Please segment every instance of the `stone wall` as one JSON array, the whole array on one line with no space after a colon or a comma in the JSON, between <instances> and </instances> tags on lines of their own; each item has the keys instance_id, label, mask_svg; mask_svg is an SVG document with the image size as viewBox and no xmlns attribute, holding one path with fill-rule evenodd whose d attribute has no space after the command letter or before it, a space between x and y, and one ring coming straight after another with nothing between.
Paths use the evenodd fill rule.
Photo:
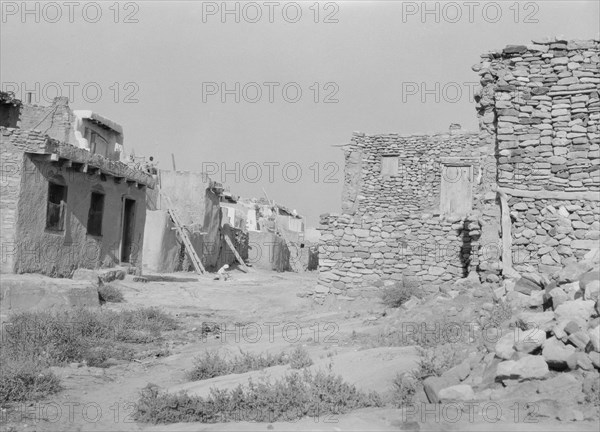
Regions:
<instances>
[{"instance_id":1,"label":"stone wall","mask_svg":"<svg viewBox=\"0 0 600 432\"><path fill-rule=\"evenodd\" d=\"M407 217L396 214L356 217L348 215L323 215L321 219L322 226L319 250L319 286L316 292L354 295L367 293L369 287L377 288L384 285L386 281L401 280L405 277L419 280L426 285L433 285L464 277L479 264L478 252L479 248L480 226L478 218L443 218L438 215L424 214Z\"/></svg>"},{"instance_id":2,"label":"stone wall","mask_svg":"<svg viewBox=\"0 0 600 432\"><path fill-rule=\"evenodd\" d=\"M345 181L342 200L342 215L326 214L321 217L319 256L319 285L316 292L321 295L328 293L356 295L403 278L418 279L424 288L465 277L472 271L483 271L490 280L497 280L499 269L499 245L498 226L499 212L492 186L495 182L496 167L493 145L480 142L477 134L452 129L451 133L402 135L395 134L377 135L353 134L351 142L345 149ZM451 158L473 165L470 183L474 199L471 211L466 215L443 214L440 210L441 179L445 174L444 166ZM382 159L387 156L398 157L397 175L382 175ZM481 238L493 245L491 254L482 247Z\"/></svg>"},{"instance_id":3,"label":"stone wall","mask_svg":"<svg viewBox=\"0 0 600 432\"><path fill-rule=\"evenodd\" d=\"M352 214L385 213L396 213L408 216L415 212L436 210L439 206L440 184L442 174L441 161L442 157L472 157L479 159L481 152L477 133L455 132L429 135L424 134L404 135L393 134L379 135L367 135L363 133L354 133L350 144L345 147L346 166L342 208L344 213ZM381 176L381 161L383 156L397 156L399 161L398 176ZM476 171L480 168L477 164Z\"/></svg>"},{"instance_id":4,"label":"stone wall","mask_svg":"<svg viewBox=\"0 0 600 432\"><path fill-rule=\"evenodd\" d=\"M571 260L579 258L598 240L600 187L600 75L600 45L597 40L579 41L567 41L553 38L533 41L531 45L509 46L502 50L484 54L480 63L472 67L480 74L482 87L477 99L477 104L482 140L496 147L498 188L506 194L511 218L510 236L514 268L518 270L532 266L538 270L549 272Z\"/></svg>"}]
</instances>

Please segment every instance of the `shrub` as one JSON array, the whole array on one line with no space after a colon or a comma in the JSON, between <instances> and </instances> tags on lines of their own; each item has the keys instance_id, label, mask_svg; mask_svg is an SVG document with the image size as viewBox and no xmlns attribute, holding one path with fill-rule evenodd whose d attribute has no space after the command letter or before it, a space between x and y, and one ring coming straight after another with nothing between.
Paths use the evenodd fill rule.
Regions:
<instances>
[{"instance_id":1,"label":"shrub","mask_svg":"<svg viewBox=\"0 0 600 432\"><path fill-rule=\"evenodd\" d=\"M120 312L79 309L57 312L24 312L11 315L3 327L3 336L1 353L2 369L0 376L0 401L8 402L35 397L57 390L58 378L46 371L48 366L61 365L71 362L86 362L89 366L103 367L108 358L130 360L135 356L131 344L151 342L160 337L162 331L176 329L178 323L173 319L154 307L130 311Z\"/></svg>"},{"instance_id":2,"label":"shrub","mask_svg":"<svg viewBox=\"0 0 600 432\"><path fill-rule=\"evenodd\" d=\"M396 281L394 285L384 288L382 295L382 301L385 306L392 308L398 308L413 296L420 298L421 294L419 287L418 281L405 277L400 281Z\"/></svg>"},{"instance_id":3,"label":"shrub","mask_svg":"<svg viewBox=\"0 0 600 432\"><path fill-rule=\"evenodd\" d=\"M399 408L409 405L412 403L417 390L417 383L415 378L409 374L397 374L392 383L392 401L393 405Z\"/></svg>"},{"instance_id":4,"label":"shrub","mask_svg":"<svg viewBox=\"0 0 600 432\"><path fill-rule=\"evenodd\" d=\"M420 356L418 368L413 375L416 380L421 381L430 376L440 376L446 371L458 364L466 357L465 353L454 344L448 343L436 347L424 348L419 347L419 356Z\"/></svg>"},{"instance_id":5,"label":"shrub","mask_svg":"<svg viewBox=\"0 0 600 432\"><path fill-rule=\"evenodd\" d=\"M109 284L99 286L98 290L99 298L101 303L111 302L115 303L124 302L124 296L119 288Z\"/></svg>"},{"instance_id":6,"label":"shrub","mask_svg":"<svg viewBox=\"0 0 600 432\"><path fill-rule=\"evenodd\" d=\"M269 354L253 354L248 352L240 351L240 355L236 355L232 359L228 359L217 352L212 352L206 351L204 354L196 358L194 364L194 368L187 373L187 378L192 381L202 380L224 375L244 373L249 371L258 370L277 365L287 364L288 360L283 352L277 355Z\"/></svg>"},{"instance_id":7,"label":"shrub","mask_svg":"<svg viewBox=\"0 0 600 432\"><path fill-rule=\"evenodd\" d=\"M261 422L292 421L305 416L317 416L325 414L341 414L357 408L377 406L382 406L381 397L376 393L367 394L356 389L356 387L343 381L342 377L322 372L313 373L305 369L303 373L293 372L274 382L264 379L257 382L250 380L247 387L240 386L231 390L221 390L213 388L207 397L190 396L182 392L177 394L161 393L155 385L148 385L142 392L136 413L136 421L155 423L196 422L209 423L236 421L257 421Z\"/></svg>"},{"instance_id":8,"label":"shrub","mask_svg":"<svg viewBox=\"0 0 600 432\"><path fill-rule=\"evenodd\" d=\"M45 369L40 362L30 359L21 358L15 359L2 355L0 358L2 366L0 369L0 406L9 402L18 402L30 400L37 400L58 392L62 389L59 379L51 372Z\"/></svg>"},{"instance_id":9,"label":"shrub","mask_svg":"<svg viewBox=\"0 0 600 432\"><path fill-rule=\"evenodd\" d=\"M302 346L298 346L289 354L290 360L290 366L294 369L300 369L305 368L311 366L313 362L308 353Z\"/></svg>"}]
</instances>

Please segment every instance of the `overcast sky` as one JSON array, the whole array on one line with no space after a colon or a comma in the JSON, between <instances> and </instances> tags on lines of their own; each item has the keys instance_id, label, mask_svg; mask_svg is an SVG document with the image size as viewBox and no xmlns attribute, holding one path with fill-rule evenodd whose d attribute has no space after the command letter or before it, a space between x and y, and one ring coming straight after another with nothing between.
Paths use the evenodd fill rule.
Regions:
<instances>
[{"instance_id":1,"label":"overcast sky","mask_svg":"<svg viewBox=\"0 0 600 432\"><path fill-rule=\"evenodd\" d=\"M210 171L214 179L228 184L232 192L246 197L262 196L264 187L269 197L308 216L309 226L318 223L319 213L340 211L343 176L343 152L335 146L348 142L353 131L372 133L402 133L446 131L451 123L461 123L465 129L478 129L471 93L478 76L470 70L483 52L510 44L528 44L532 38L562 34L570 39L598 37L599 1L485 2L430 2L424 16L421 2L366 1L362 2L286 2L227 3L230 13L223 15L222 2L145 2L113 3L57 2L50 6L30 3L24 16L21 1L2 3L1 46L1 89L14 91L25 100L26 90L34 91L33 99L47 105L58 92L70 97L72 109L90 109L124 126L126 150L157 159L161 168L170 169L173 152L177 170Z\"/></svg>"}]
</instances>

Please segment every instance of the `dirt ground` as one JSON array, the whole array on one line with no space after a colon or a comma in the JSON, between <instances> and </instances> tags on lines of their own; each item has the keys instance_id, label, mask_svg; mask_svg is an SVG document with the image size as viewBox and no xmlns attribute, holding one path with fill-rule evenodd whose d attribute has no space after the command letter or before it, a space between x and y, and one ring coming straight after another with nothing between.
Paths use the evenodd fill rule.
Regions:
<instances>
[{"instance_id":1,"label":"dirt ground","mask_svg":"<svg viewBox=\"0 0 600 432\"><path fill-rule=\"evenodd\" d=\"M386 312L378 299L334 300L318 306L307 293L312 292L316 279L316 273L277 273L255 270L251 273L233 272L232 280L222 281L196 277L190 273L149 275L146 284L128 279L118 282L127 302L102 306L116 310L146 306L156 306L176 317L182 329L170 333L154 349L140 355L139 360L117 364L106 369L92 368L79 365L52 369L60 377L65 389L51 399L20 405L10 412L3 412L5 430L26 431L234 431L276 430L332 431L403 430L459 431L531 431L598 430L598 425L590 422L564 423L542 418L529 419L509 406L496 405L494 412L475 411L471 417L466 410L453 411L440 406L438 411L417 413L418 423L403 410L388 408L361 409L344 415L333 415L287 422L263 423L244 421L219 424L184 423L165 425L140 424L132 421L140 391L150 383L172 392L184 390L191 394L204 395L211 387L228 388L247 383L249 377L269 376L275 378L287 373L289 366L277 366L261 371L219 377L199 382L186 382L185 372L192 368L194 357L207 350L266 352L278 353L295 345L302 345L314 361L313 370L330 369L363 390L389 391L394 375L415 368L418 357L415 347L377 347L376 338L402 318L403 311ZM201 333L202 324L208 322L217 323L224 331L219 338ZM423 315L416 308L411 316ZM440 299L439 308L449 308ZM460 299L454 299L453 305L460 304Z\"/></svg>"}]
</instances>

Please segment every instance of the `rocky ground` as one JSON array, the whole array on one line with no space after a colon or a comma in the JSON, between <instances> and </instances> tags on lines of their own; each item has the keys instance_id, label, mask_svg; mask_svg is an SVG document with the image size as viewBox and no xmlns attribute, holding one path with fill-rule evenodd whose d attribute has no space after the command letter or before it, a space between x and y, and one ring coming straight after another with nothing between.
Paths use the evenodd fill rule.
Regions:
<instances>
[{"instance_id":1,"label":"rocky ground","mask_svg":"<svg viewBox=\"0 0 600 432\"><path fill-rule=\"evenodd\" d=\"M329 297L320 305L312 297L317 276L313 273L233 272L230 281L199 280L192 274L148 275L146 282L134 281L131 276L114 283L123 291L126 302L101 306L115 310L155 305L176 317L181 327L138 354L133 362L117 361L109 368L94 368L81 364L51 368L62 379L64 390L48 400L16 405L3 411L2 430L28 431L231 430L465 430L489 431L598 430L599 325L598 294L600 279L597 256L588 256L586 260L570 266L550 278L530 272L493 290L471 277L440 288L441 292L421 299L414 297L398 309L385 308L379 297L350 299ZM365 408L345 414L273 423L256 423L248 420L219 424L182 423L166 425L139 424L133 420L141 390L150 383L170 392L186 391L190 395L206 395L211 387L228 388L247 383L249 377L279 377L289 372L289 366L276 366L259 371L228 375L189 383L184 374L192 368L195 357L208 349L234 354L242 350L257 353L278 353L294 345L302 345L313 360L312 370L330 370L362 389L390 395L395 377L418 369L425 351L451 367L438 376L421 377L411 403L401 408Z\"/></svg>"}]
</instances>

